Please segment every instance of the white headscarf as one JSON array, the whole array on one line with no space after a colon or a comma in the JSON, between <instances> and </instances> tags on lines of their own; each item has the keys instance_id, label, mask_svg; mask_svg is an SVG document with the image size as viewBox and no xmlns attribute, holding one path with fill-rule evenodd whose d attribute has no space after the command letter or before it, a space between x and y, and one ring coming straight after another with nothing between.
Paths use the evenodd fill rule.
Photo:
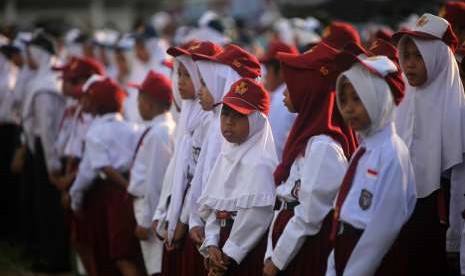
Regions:
<instances>
[{"instance_id":1,"label":"white headscarf","mask_svg":"<svg viewBox=\"0 0 465 276\"><path fill-rule=\"evenodd\" d=\"M12 106L15 99L14 94L14 86L15 86L18 74L18 68L4 55L0 53L0 120L11 120L12 114Z\"/></svg>"},{"instance_id":2,"label":"white headscarf","mask_svg":"<svg viewBox=\"0 0 465 276\"><path fill-rule=\"evenodd\" d=\"M423 198L429 195L440 187L440 178L442 173L455 165L462 163L465 150L465 119L464 109L465 105L464 92L459 73L459 69L452 52L446 44L439 40L422 40L411 37L423 57L427 71L427 82L419 87L410 86L406 80L406 96L397 109L396 123L397 131L409 148L416 178L418 198ZM407 37L405 36L399 41L399 50L401 62L403 57L402 55Z\"/></svg>"},{"instance_id":3,"label":"white headscarf","mask_svg":"<svg viewBox=\"0 0 465 276\"><path fill-rule=\"evenodd\" d=\"M31 108L34 96L40 91L49 92L53 92L58 94L61 86L59 81L58 74L53 71L52 67L56 62L56 58L51 54L45 50L37 46L31 45L29 49L31 57L36 63L38 67L37 69L32 71L31 79L28 83L26 89L26 93L22 112L23 120L27 119L31 113Z\"/></svg>"},{"instance_id":4,"label":"white headscarf","mask_svg":"<svg viewBox=\"0 0 465 276\"><path fill-rule=\"evenodd\" d=\"M214 109L207 135L203 143L202 148L191 185L191 192L188 201L192 211L197 211L199 207L197 203L197 200L206 184L212 168L214 165L221 151L222 139L220 128L220 113L221 105L217 105ZM213 97L215 104L219 104L234 82L238 81L241 77L235 70L228 66L223 64L206 61L196 61L201 75L209 91Z\"/></svg>"},{"instance_id":5,"label":"white headscarf","mask_svg":"<svg viewBox=\"0 0 465 276\"><path fill-rule=\"evenodd\" d=\"M360 98L366 110L371 121L370 127L360 132L362 136L367 137L372 135L379 131L383 130L386 126L392 123L394 119L394 114L395 106L390 88L386 81L382 78L371 73L363 66L359 63L356 63L348 70L344 72L338 77L337 84L337 104L340 109L340 95L343 84L344 84L343 77L347 78L353 86L357 94ZM396 67L393 63L392 66Z\"/></svg>"},{"instance_id":6,"label":"white headscarf","mask_svg":"<svg viewBox=\"0 0 465 276\"><path fill-rule=\"evenodd\" d=\"M270 125L266 116L260 112L255 112L248 116L249 126L249 132L248 139L241 144L234 144L227 142L223 137L223 143L221 152L216 162L206 185L198 201L200 215L206 219L211 212L216 210L227 211L237 211L240 209L275 205L275 188L273 176L273 172L278 162L274 142Z\"/></svg>"},{"instance_id":7,"label":"white headscarf","mask_svg":"<svg viewBox=\"0 0 465 276\"><path fill-rule=\"evenodd\" d=\"M181 113L179 120L179 129L176 131L178 136L176 142L177 149L175 150L173 170L174 170L170 204L167 212L168 230L168 240L171 241L173 237L175 228L179 219L183 201L184 194L187 186L187 180L188 166L191 156L192 158L193 136L194 132L206 118L209 114L202 109L198 100L198 96L200 85L200 79L198 70L192 58L188 56L182 55L175 58L184 65L189 73L195 89L195 99L191 100L182 100Z\"/></svg>"}]
</instances>

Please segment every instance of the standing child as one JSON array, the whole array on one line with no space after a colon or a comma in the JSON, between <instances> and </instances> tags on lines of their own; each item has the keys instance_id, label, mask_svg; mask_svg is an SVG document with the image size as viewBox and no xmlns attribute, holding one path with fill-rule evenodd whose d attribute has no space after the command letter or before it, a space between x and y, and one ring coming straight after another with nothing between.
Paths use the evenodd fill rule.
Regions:
<instances>
[{"instance_id":1,"label":"standing child","mask_svg":"<svg viewBox=\"0 0 465 276\"><path fill-rule=\"evenodd\" d=\"M149 122L148 127L142 135L138 143L134 157L134 161L131 169L130 180L128 191L134 198L133 203L137 226L135 230L135 235L139 238L146 269L149 275L157 274L161 272L161 267L163 248L163 242L150 231L153 213L158 203L162 187L163 177L173 151L174 145L174 135L175 123L169 111L172 101L171 82L167 77L151 70L146 77L142 84L128 84L139 90L138 97L139 111L143 120Z\"/></svg>"},{"instance_id":2,"label":"standing child","mask_svg":"<svg viewBox=\"0 0 465 276\"><path fill-rule=\"evenodd\" d=\"M441 185L441 175L450 178L452 198L465 181L465 168L463 154L465 150L465 101L463 88L459 76L459 70L453 54L457 41L448 22L441 18L428 13L420 17L412 30L396 33L393 37L399 41L400 64L407 80L406 97L398 107L396 119L396 126L400 136L408 146L414 170L418 200L415 210L406 228L405 235L405 244L409 259L410 275L443 275L446 269L445 236L447 217ZM457 193L460 201L464 200L463 193Z\"/></svg>"},{"instance_id":3,"label":"standing child","mask_svg":"<svg viewBox=\"0 0 465 276\"><path fill-rule=\"evenodd\" d=\"M208 259L211 274L218 275L225 273L232 275L261 275L261 267L266 244L266 237L265 233L272 219L275 199L275 188L273 184L272 172L276 166L277 158L270 126L266 116L269 111L269 94L263 87L252 79L244 78L232 85L231 89L223 100L223 107L221 113L221 129L224 139L220 154L213 168L208 181L198 201L200 205L199 213L206 220L205 233L205 239L200 250Z\"/></svg>"},{"instance_id":4,"label":"standing child","mask_svg":"<svg viewBox=\"0 0 465 276\"><path fill-rule=\"evenodd\" d=\"M404 85L396 66L386 56L379 56L359 58L344 51L340 57L350 68L339 76L336 86L338 107L344 119L351 128L359 133L360 145L352 158L348 169L345 175L335 204L331 237L335 242L333 251L329 257L327 275L412 275L405 272L405 258L396 240L401 229L412 213L416 200L414 176L407 148L396 132L393 122L395 106L400 101L403 94Z\"/></svg>"},{"instance_id":5,"label":"standing child","mask_svg":"<svg viewBox=\"0 0 465 276\"><path fill-rule=\"evenodd\" d=\"M334 59L338 51L321 42L309 52L301 55L279 54L288 90L284 92L285 104L290 112L298 113L296 121L292 128L284 151L283 160L274 172L277 195L280 207L270 231L264 270L264 275L275 275L282 270L284 275L324 275L328 256L331 250L331 244L329 240L329 231L331 223L331 210L347 166L347 161L356 146L355 135L344 123L335 103L334 85L337 75ZM306 85L310 82L311 86Z\"/></svg>"},{"instance_id":6,"label":"standing child","mask_svg":"<svg viewBox=\"0 0 465 276\"><path fill-rule=\"evenodd\" d=\"M127 196L126 189L127 178L138 139L138 134L134 126L124 121L121 114L123 101L126 96L125 92L119 85L109 78L94 75L84 86L83 111L92 113L95 118L86 136L84 156L79 166L78 173L69 192L72 210L82 216L87 228L88 242L92 247L93 256L97 270L97 275L114 275L119 272L123 275L143 275L143 269L137 264L140 256L139 245L134 235L135 221L134 221L131 198Z\"/></svg>"}]
</instances>

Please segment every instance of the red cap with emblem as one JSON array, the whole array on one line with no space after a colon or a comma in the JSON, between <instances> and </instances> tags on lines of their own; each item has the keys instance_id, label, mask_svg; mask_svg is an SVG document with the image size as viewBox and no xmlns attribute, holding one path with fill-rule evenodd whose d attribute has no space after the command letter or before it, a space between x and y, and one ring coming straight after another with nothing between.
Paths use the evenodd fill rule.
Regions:
<instances>
[{"instance_id":1,"label":"red cap with emblem","mask_svg":"<svg viewBox=\"0 0 465 276\"><path fill-rule=\"evenodd\" d=\"M225 95L223 99L223 103L238 112L245 115L249 115L256 111L260 111L266 115L268 115L270 107L270 99L269 94L263 86L263 85L250 78L242 78L236 82L232 85L230 91Z\"/></svg>"},{"instance_id":2,"label":"red cap with emblem","mask_svg":"<svg viewBox=\"0 0 465 276\"><path fill-rule=\"evenodd\" d=\"M85 93L90 96L92 104L97 107L98 112L101 114L116 112L121 112L124 99L126 98L127 94L121 86L110 78L107 77L102 79L97 79L92 82L88 85L85 84Z\"/></svg>"},{"instance_id":3,"label":"red cap with emblem","mask_svg":"<svg viewBox=\"0 0 465 276\"><path fill-rule=\"evenodd\" d=\"M279 52L294 54L298 54L298 51L296 47L292 45L289 45L281 41L272 41L268 46L268 50L260 60L261 63L265 63L269 62L273 60L278 60L277 56Z\"/></svg>"},{"instance_id":4,"label":"red cap with emblem","mask_svg":"<svg viewBox=\"0 0 465 276\"><path fill-rule=\"evenodd\" d=\"M361 40L358 32L355 27L348 23L344 22L337 21L333 21L330 25L326 27L323 33L323 37L322 41L326 43L330 46L337 49L342 49L347 43L353 42L357 44L361 44Z\"/></svg>"},{"instance_id":5,"label":"red cap with emblem","mask_svg":"<svg viewBox=\"0 0 465 276\"><path fill-rule=\"evenodd\" d=\"M400 68L398 51L396 47L391 43L385 40L381 39L377 39L370 45L369 50L375 55L382 55L387 56L390 60L394 62L398 68Z\"/></svg>"},{"instance_id":6,"label":"red cap with emblem","mask_svg":"<svg viewBox=\"0 0 465 276\"><path fill-rule=\"evenodd\" d=\"M451 25L454 29L456 27L461 28L465 26L465 2L461 1L452 1L445 3L443 7L440 9L439 16L440 16L447 20Z\"/></svg>"},{"instance_id":7,"label":"red cap with emblem","mask_svg":"<svg viewBox=\"0 0 465 276\"><path fill-rule=\"evenodd\" d=\"M394 41L399 42L401 37L407 35L418 38L423 39L429 39L440 40L450 47L452 51L455 51L458 43L457 38L453 32L450 25L448 21L443 18L427 13L425 13L418 19L414 28L410 30L406 30L397 32L393 36Z\"/></svg>"},{"instance_id":8,"label":"red cap with emblem","mask_svg":"<svg viewBox=\"0 0 465 276\"><path fill-rule=\"evenodd\" d=\"M63 71L62 79L69 81L79 78L87 78L95 74L104 76L106 74L104 66L97 60L93 58L87 57L72 57L68 63L63 66L59 67L52 67L53 70L58 71Z\"/></svg>"},{"instance_id":9,"label":"red cap with emblem","mask_svg":"<svg viewBox=\"0 0 465 276\"><path fill-rule=\"evenodd\" d=\"M157 73L152 70L150 70L143 82L139 84L131 82L127 86L136 88L142 93L150 95L154 98L159 102L166 104L171 104L173 99L172 92L172 87L171 82L164 74Z\"/></svg>"},{"instance_id":10,"label":"red cap with emblem","mask_svg":"<svg viewBox=\"0 0 465 276\"><path fill-rule=\"evenodd\" d=\"M221 63L229 66L235 70L241 77L248 78L256 78L260 76L261 72L260 63L257 58L240 47L236 45L232 44L225 48L223 52L213 56L209 56L204 54L193 54L192 57L195 60L206 60Z\"/></svg>"},{"instance_id":11,"label":"red cap with emblem","mask_svg":"<svg viewBox=\"0 0 465 276\"><path fill-rule=\"evenodd\" d=\"M168 54L175 57L182 55L186 55L190 56L193 54L200 54L204 55L209 56L215 55L222 51L222 47L217 44L213 43L209 41L204 41L194 40L178 47L170 47L167 51Z\"/></svg>"}]
</instances>

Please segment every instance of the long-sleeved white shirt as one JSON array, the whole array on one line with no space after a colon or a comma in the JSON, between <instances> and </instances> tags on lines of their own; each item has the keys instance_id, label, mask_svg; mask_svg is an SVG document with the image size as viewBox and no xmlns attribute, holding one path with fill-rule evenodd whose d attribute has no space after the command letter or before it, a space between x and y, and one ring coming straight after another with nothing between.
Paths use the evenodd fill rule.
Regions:
<instances>
[{"instance_id":1,"label":"long-sleeved white shirt","mask_svg":"<svg viewBox=\"0 0 465 276\"><path fill-rule=\"evenodd\" d=\"M365 276L374 275L382 260L396 239L402 227L412 214L416 203L416 192L413 168L409 156L408 150L404 143L396 133L392 123L382 130L368 137L364 137L361 146L366 148L366 152L359 161L352 184L351 188L341 208L340 220L364 231L352 252L344 271L344 275L354 275ZM327 275L335 275L333 252L328 259Z\"/></svg>"},{"instance_id":2,"label":"long-sleeved white shirt","mask_svg":"<svg viewBox=\"0 0 465 276\"><path fill-rule=\"evenodd\" d=\"M143 139L135 157L133 165L131 169L131 176L130 183L128 187L128 193L136 197L143 197L143 204L144 206L139 224L146 228L150 227L155 209L158 203L162 187L163 179L164 175L172 154L174 146L174 137L175 123L170 113L167 112L156 116L149 124L150 129Z\"/></svg>"},{"instance_id":3,"label":"long-sleeved white shirt","mask_svg":"<svg viewBox=\"0 0 465 276\"><path fill-rule=\"evenodd\" d=\"M290 113L284 105L283 103L284 97L283 93L287 85L283 84L280 86L271 93L270 112L268 118L271 126L274 139L276 147L276 152L279 160L282 160L282 155L285 144L290 130L293 124L297 114Z\"/></svg>"},{"instance_id":4,"label":"long-sleeved white shirt","mask_svg":"<svg viewBox=\"0 0 465 276\"><path fill-rule=\"evenodd\" d=\"M91 114L83 113L79 107L73 119L70 139L68 141L65 147L64 152L65 156L70 156L75 157L81 159L83 155L84 149L85 139L87 132L90 127L93 120L93 116Z\"/></svg>"},{"instance_id":5,"label":"long-sleeved white shirt","mask_svg":"<svg viewBox=\"0 0 465 276\"><path fill-rule=\"evenodd\" d=\"M273 217L273 206L266 206L264 207L255 207L247 209L242 209L238 211L236 216L229 236L223 247L221 248L222 252L233 259L239 264L256 245L260 241L267 230ZM212 211L207 219L205 227L205 239L200 249L201 254L206 255L207 253L208 246L219 246L220 220L217 219L215 211Z\"/></svg>"},{"instance_id":6,"label":"long-sleeved white shirt","mask_svg":"<svg viewBox=\"0 0 465 276\"><path fill-rule=\"evenodd\" d=\"M140 134L136 126L124 121L120 113L110 113L95 118L87 133L83 158L80 163L78 173L74 182L70 190L71 204L72 209L76 211L80 209L85 192L89 189L103 167L110 166L119 172L123 173L129 171L133 156Z\"/></svg>"},{"instance_id":7,"label":"long-sleeved white shirt","mask_svg":"<svg viewBox=\"0 0 465 276\"><path fill-rule=\"evenodd\" d=\"M308 236L315 235L319 232L323 221L326 216L331 210L336 196L339 190L344 175L347 168L347 160L341 145L326 135L319 135L311 138L307 144L304 156L299 156L294 162L291 168L290 174L287 180L277 188L277 195L280 200L288 202L298 201L293 197L292 192L296 185L300 182L300 187L297 192L299 204L294 210L294 215L287 224L283 232L277 242L274 248L271 247L271 238L272 234L270 231L266 258L270 257L273 262L280 270L284 270L299 251Z\"/></svg>"}]
</instances>

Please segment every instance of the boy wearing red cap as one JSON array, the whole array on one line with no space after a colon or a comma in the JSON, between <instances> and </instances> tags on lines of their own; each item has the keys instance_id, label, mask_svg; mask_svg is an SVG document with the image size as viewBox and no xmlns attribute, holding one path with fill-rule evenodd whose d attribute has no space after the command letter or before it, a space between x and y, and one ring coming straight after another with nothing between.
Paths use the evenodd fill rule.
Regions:
<instances>
[{"instance_id":1,"label":"boy wearing red cap","mask_svg":"<svg viewBox=\"0 0 465 276\"><path fill-rule=\"evenodd\" d=\"M335 49L342 50L344 46L351 42L355 43L359 45L361 44L360 36L356 28L350 24L345 22L339 21L334 21L324 29L322 41Z\"/></svg>"},{"instance_id":2,"label":"boy wearing red cap","mask_svg":"<svg viewBox=\"0 0 465 276\"><path fill-rule=\"evenodd\" d=\"M341 69L350 68L339 76L336 85L337 105L346 123L359 134L360 144L352 158L344 177L335 204L330 238L334 241L334 249L328 260L328 269L325 275L420 275L407 273L405 265L406 259L400 243L396 242L403 226L412 214L416 201L414 174L407 147L396 133L394 122L395 105L399 103L403 96L404 86L401 75L394 63L384 56L359 57L344 51L338 58L341 62Z\"/></svg>"},{"instance_id":3,"label":"boy wearing red cap","mask_svg":"<svg viewBox=\"0 0 465 276\"><path fill-rule=\"evenodd\" d=\"M134 126L124 121L121 114L123 100L126 96L125 92L119 85L109 78L98 76L92 76L84 86L83 107L84 111L92 113L95 117L88 131L85 141L85 151L76 177L69 192L71 208L76 213L80 214L87 228L88 241L91 246L96 269L96 275L115 275L119 272L123 275L143 275L143 268L138 265L140 254L138 242L134 235L135 220L133 216L132 203L126 192L127 176L138 141L138 133Z\"/></svg>"},{"instance_id":4,"label":"boy wearing red cap","mask_svg":"<svg viewBox=\"0 0 465 276\"><path fill-rule=\"evenodd\" d=\"M133 164L131 169L129 185L127 189L128 193L133 197L134 214L136 219L137 225L135 233L139 239L147 273L150 275L161 273L163 247L163 243L151 230L152 218L159 199L162 188L163 177L171 157L174 147L174 137L175 123L169 111L172 101L171 81L165 76L150 70L142 84L137 84L129 83L129 85L139 90L138 99L139 111L144 121L147 122L147 128L144 132L139 140L134 156Z\"/></svg>"},{"instance_id":5,"label":"boy wearing red cap","mask_svg":"<svg viewBox=\"0 0 465 276\"><path fill-rule=\"evenodd\" d=\"M269 234L267 252L265 258L264 275L277 275L281 270L284 275L324 275L326 270L326 262L332 247L328 237L331 224L332 205L339 189L347 166L347 162L356 147L355 135L344 123L335 103L334 85L338 72L334 59L338 51L321 42L309 52L301 55L280 54L284 75L288 89L285 94L285 104L290 111L298 114L286 144L282 161L274 171L275 183L277 187L278 209ZM311 86L306 85L310 82Z\"/></svg>"},{"instance_id":6,"label":"boy wearing red cap","mask_svg":"<svg viewBox=\"0 0 465 276\"><path fill-rule=\"evenodd\" d=\"M288 136L291 127L295 119L295 114L288 112L282 103L284 98L283 94L286 88L280 62L277 58L277 54L280 52L286 53L297 54L298 52L296 48L279 41L272 41L268 46L268 50L260 61L265 66L266 72L264 83L265 87L270 93L270 99L271 97L269 120L272 128L276 146L276 150L279 160L281 160L284 146Z\"/></svg>"},{"instance_id":7,"label":"boy wearing red cap","mask_svg":"<svg viewBox=\"0 0 465 276\"><path fill-rule=\"evenodd\" d=\"M267 117L269 110L269 95L262 85L251 79L243 78L232 85L230 90L223 99L223 107L221 113L221 132L224 138L220 154L213 167L207 183L198 201L200 206L199 213L206 222L205 229L205 239L200 250L207 258L210 272L214 275L226 273L230 275L260 275L266 243L265 233L272 219L275 199L275 188L273 184L272 173L277 163L277 158L270 126Z\"/></svg>"}]
</instances>

